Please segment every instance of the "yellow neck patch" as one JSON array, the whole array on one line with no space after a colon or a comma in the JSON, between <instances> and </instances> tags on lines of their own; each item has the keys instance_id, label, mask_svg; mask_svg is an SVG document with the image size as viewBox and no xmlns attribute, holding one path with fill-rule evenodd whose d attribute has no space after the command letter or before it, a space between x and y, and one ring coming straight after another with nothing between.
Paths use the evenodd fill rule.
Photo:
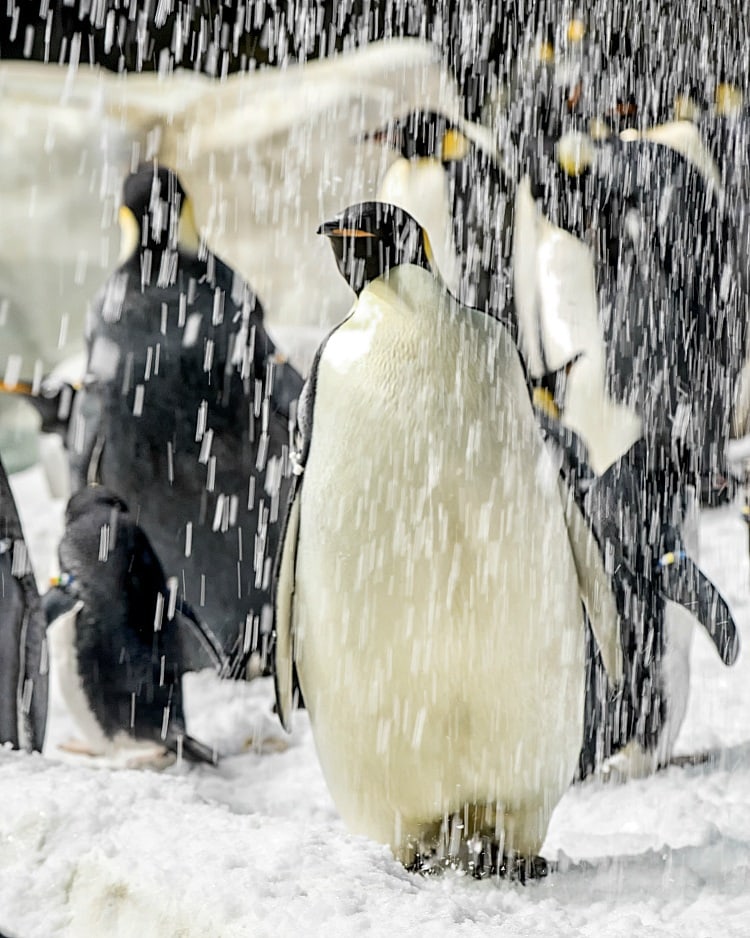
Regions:
<instances>
[{"instance_id":1,"label":"yellow neck patch","mask_svg":"<svg viewBox=\"0 0 750 938\"><path fill-rule=\"evenodd\" d=\"M424 252L428 262L433 270L436 271L437 269L435 262L435 257L428 234L427 233L426 229L422 228L422 236Z\"/></svg>"},{"instance_id":2,"label":"yellow neck patch","mask_svg":"<svg viewBox=\"0 0 750 938\"><path fill-rule=\"evenodd\" d=\"M195 255L199 254L200 246L200 235L195 220L193 205L192 200L186 197L183 202L181 209L178 228L178 246L183 252Z\"/></svg>"},{"instance_id":3,"label":"yellow neck patch","mask_svg":"<svg viewBox=\"0 0 750 938\"><path fill-rule=\"evenodd\" d=\"M539 48L538 56L541 63L546 64L550 64L554 62L555 54L553 45L548 42L543 42Z\"/></svg>"},{"instance_id":4,"label":"yellow neck patch","mask_svg":"<svg viewBox=\"0 0 750 938\"><path fill-rule=\"evenodd\" d=\"M567 37L570 42L575 43L582 41L586 33L586 28L584 22L580 19L576 18L569 21L567 32Z\"/></svg>"},{"instance_id":5,"label":"yellow neck patch","mask_svg":"<svg viewBox=\"0 0 750 938\"><path fill-rule=\"evenodd\" d=\"M121 235L121 242L119 260L121 264L128 260L139 249L141 241L141 236L140 225L134 214L128 207L123 205L119 208L118 219Z\"/></svg>"},{"instance_id":6,"label":"yellow neck patch","mask_svg":"<svg viewBox=\"0 0 750 938\"><path fill-rule=\"evenodd\" d=\"M717 86L715 94L715 102L717 113L723 117L736 116L743 106L743 93L738 87L729 83L722 83Z\"/></svg>"},{"instance_id":7,"label":"yellow neck patch","mask_svg":"<svg viewBox=\"0 0 750 938\"><path fill-rule=\"evenodd\" d=\"M539 411L547 416L556 420L560 419L561 413L555 401L552 393L547 389L540 386L533 387L532 401L535 408Z\"/></svg>"},{"instance_id":8,"label":"yellow neck patch","mask_svg":"<svg viewBox=\"0 0 750 938\"><path fill-rule=\"evenodd\" d=\"M441 159L444 161L459 161L464 159L469 154L470 144L464 133L456 129L450 129L444 134L441 147Z\"/></svg>"}]
</instances>

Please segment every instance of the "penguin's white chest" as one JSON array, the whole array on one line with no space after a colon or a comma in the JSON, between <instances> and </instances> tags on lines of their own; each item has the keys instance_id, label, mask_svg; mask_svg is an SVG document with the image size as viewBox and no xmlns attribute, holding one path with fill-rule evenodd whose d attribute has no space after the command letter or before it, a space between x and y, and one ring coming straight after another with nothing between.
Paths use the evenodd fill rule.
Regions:
<instances>
[{"instance_id":1,"label":"penguin's white chest","mask_svg":"<svg viewBox=\"0 0 750 938\"><path fill-rule=\"evenodd\" d=\"M80 600L69 610L53 621L48 628L47 635L50 659L50 671L52 679L56 681L62 697L75 724L93 751L102 753L107 752L112 748L112 742L106 737L96 716L90 706L79 670L75 642L78 615L84 604Z\"/></svg>"},{"instance_id":2,"label":"penguin's white chest","mask_svg":"<svg viewBox=\"0 0 750 938\"><path fill-rule=\"evenodd\" d=\"M515 816L515 848L538 852L551 811L572 777L581 741L583 694L583 623L578 590L553 470L537 434L518 359L504 331L460 308L413 311L422 294L411 295L409 313L391 293L375 284L362 294L355 315L330 338L319 367L312 439L302 492L294 616L297 665L322 765L339 810L352 828L401 849L442 817L469 804L492 806L495 828Z\"/></svg>"},{"instance_id":3,"label":"penguin's white chest","mask_svg":"<svg viewBox=\"0 0 750 938\"><path fill-rule=\"evenodd\" d=\"M389 168L378 189L378 200L401 207L410 213L428 233L440 274L451 292L458 293L460 270L454 236L450 192L445 170L437 159L408 160L402 157L395 161Z\"/></svg>"}]
</instances>

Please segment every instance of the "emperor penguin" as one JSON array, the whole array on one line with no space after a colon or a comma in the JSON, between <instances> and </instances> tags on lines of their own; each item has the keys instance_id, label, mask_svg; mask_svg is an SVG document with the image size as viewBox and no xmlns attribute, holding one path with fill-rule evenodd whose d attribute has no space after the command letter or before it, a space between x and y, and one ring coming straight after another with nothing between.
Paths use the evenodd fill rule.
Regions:
<instances>
[{"instance_id":1,"label":"emperor penguin","mask_svg":"<svg viewBox=\"0 0 750 938\"><path fill-rule=\"evenodd\" d=\"M599 725L614 743L599 749L599 757L630 745L636 773L667 763L687 705L691 620L665 604L671 599L700 619L726 665L737 655L736 627L724 599L687 556L689 495L704 479L719 476L743 331L734 294L722 292L718 281L731 270L724 215L712 180L701 167L699 147L672 148L661 135L627 134L603 144L578 133L559 139L543 193L525 179L519 187L516 208L515 297L521 342L532 378L553 379L561 422L581 441L593 474L581 495L587 517L600 539L615 545L622 562L612 568L621 619L627 678L618 702ZM684 262L692 234L702 246L708 277L698 279ZM593 754L587 729L582 768L584 774L602 764ZM668 571L662 570L661 556L679 559ZM598 702L615 699L607 691L598 693ZM597 706L594 681L588 699Z\"/></svg>"},{"instance_id":2,"label":"emperor penguin","mask_svg":"<svg viewBox=\"0 0 750 938\"><path fill-rule=\"evenodd\" d=\"M126 502L102 486L85 487L71 497L66 509L65 532L59 547L60 582L44 595L51 666L68 710L92 754L114 756L122 749L163 747L194 761L216 762L215 752L186 733L182 702L182 677L187 671L213 668L219 672L225 664L220 645L178 598L176 581L168 582L148 537L130 514Z\"/></svg>"},{"instance_id":3,"label":"emperor penguin","mask_svg":"<svg viewBox=\"0 0 750 938\"><path fill-rule=\"evenodd\" d=\"M651 445L671 452L687 483L699 486L722 471L736 384L744 356L746 327L741 294L734 286L739 278L736 232L725 207L717 174L707 174L707 165L671 146L659 135L633 132L601 142L576 132L557 140L546 171L544 188L528 179L521 183L516 208L515 301L523 350L532 378L569 367L563 419L584 438L596 469L601 472L643 435ZM611 401L622 431L620 449L604 430L605 420L594 420L593 401L600 396ZM601 437L612 442L601 453Z\"/></svg>"},{"instance_id":4,"label":"emperor penguin","mask_svg":"<svg viewBox=\"0 0 750 938\"><path fill-rule=\"evenodd\" d=\"M263 325L263 308L248 283L206 247L195 226L192 203L176 174L166 167L148 163L125 180L120 217L122 236L121 262L93 303L87 326L88 359L84 386L76 397L68 435L74 490L88 483L102 483L125 499L139 519L168 575L177 577L181 594L235 662L234 674L243 674L249 655L257 655L259 669L265 670L271 623L271 572L280 530L279 512L288 492L289 446L302 377L281 357Z\"/></svg>"},{"instance_id":5,"label":"emperor penguin","mask_svg":"<svg viewBox=\"0 0 750 938\"><path fill-rule=\"evenodd\" d=\"M383 176L378 189L378 200L398 206L409 212L427 230L441 277L454 295L466 305L495 314L509 310L510 281L509 277L512 240L513 182L504 165L493 135L486 127L435 112L418 110L393 120L368 138L382 142L399 154Z\"/></svg>"},{"instance_id":6,"label":"emperor penguin","mask_svg":"<svg viewBox=\"0 0 750 938\"><path fill-rule=\"evenodd\" d=\"M469 842L483 854L525 863L539 854L553 809L571 781L581 747L584 699L584 599L603 657L616 680L621 664L616 613L602 563L574 505L560 493L558 473L538 432L520 357L504 326L494 318L458 304L432 269L429 239L409 213L384 203L354 204L318 230L330 240L339 270L358 297L349 315L320 346L300 402L295 480L275 577L275 669L278 710L284 727L290 728L295 672L308 709L318 755L336 805L350 829L391 846L395 856L408 866L429 855L453 855Z\"/></svg>"},{"instance_id":7,"label":"emperor penguin","mask_svg":"<svg viewBox=\"0 0 750 938\"><path fill-rule=\"evenodd\" d=\"M0 744L9 743L15 748L41 751L44 743L47 717L48 687L48 661L45 630L46 624L18 512L4 467L0 460Z\"/></svg>"}]
</instances>

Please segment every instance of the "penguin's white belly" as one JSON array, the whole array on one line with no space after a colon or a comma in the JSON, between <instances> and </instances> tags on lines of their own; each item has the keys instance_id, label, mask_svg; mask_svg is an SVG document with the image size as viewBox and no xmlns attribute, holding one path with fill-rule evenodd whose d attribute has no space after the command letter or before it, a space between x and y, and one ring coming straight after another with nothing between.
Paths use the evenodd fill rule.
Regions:
<instances>
[{"instance_id":1,"label":"penguin's white belly","mask_svg":"<svg viewBox=\"0 0 750 938\"><path fill-rule=\"evenodd\" d=\"M447 336L433 335L426 343L404 330L398 339L383 322L364 330L351 321L330 338L318 374L313 439L305 472L297 559L295 626L297 667L324 772L341 815L352 829L389 843L401 854L446 815L474 805L486 811L482 824L498 837L504 826L508 845L524 853L538 853L552 810L572 778L581 743L584 684L583 616L554 473L536 432L519 366L500 342L498 379L489 380L476 360L496 334L468 319L463 337L454 328L456 348L439 348Z\"/></svg>"},{"instance_id":2,"label":"penguin's white belly","mask_svg":"<svg viewBox=\"0 0 750 938\"><path fill-rule=\"evenodd\" d=\"M79 671L75 643L76 621L83 604L80 600L68 611L53 621L48 628L47 633L50 661L50 671L56 680L62 697L74 722L94 752L105 753L111 750L112 742L107 738L90 706Z\"/></svg>"},{"instance_id":3,"label":"penguin's white belly","mask_svg":"<svg viewBox=\"0 0 750 938\"><path fill-rule=\"evenodd\" d=\"M111 738L106 735L95 713L91 708L79 669L75 644L77 616L84 603L80 601L52 622L47 629L47 637L50 659L50 675L56 682L69 714L90 749L90 754L113 756L125 749L132 755L141 750L151 753L161 749L151 741L137 742L123 731L119 731Z\"/></svg>"}]
</instances>

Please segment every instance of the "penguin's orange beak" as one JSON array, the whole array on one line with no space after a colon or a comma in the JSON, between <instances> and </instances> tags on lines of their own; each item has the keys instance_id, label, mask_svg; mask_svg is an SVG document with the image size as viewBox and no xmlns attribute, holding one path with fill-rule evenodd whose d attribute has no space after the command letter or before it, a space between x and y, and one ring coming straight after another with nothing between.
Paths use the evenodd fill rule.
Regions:
<instances>
[{"instance_id":1,"label":"penguin's orange beak","mask_svg":"<svg viewBox=\"0 0 750 938\"><path fill-rule=\"evenodd\" d=\"M334 219L319 226L316 233L327 237L358 238L375 238L374 234L363 229L342 227L340 219Z\"/></svg>"}]
</instances>

